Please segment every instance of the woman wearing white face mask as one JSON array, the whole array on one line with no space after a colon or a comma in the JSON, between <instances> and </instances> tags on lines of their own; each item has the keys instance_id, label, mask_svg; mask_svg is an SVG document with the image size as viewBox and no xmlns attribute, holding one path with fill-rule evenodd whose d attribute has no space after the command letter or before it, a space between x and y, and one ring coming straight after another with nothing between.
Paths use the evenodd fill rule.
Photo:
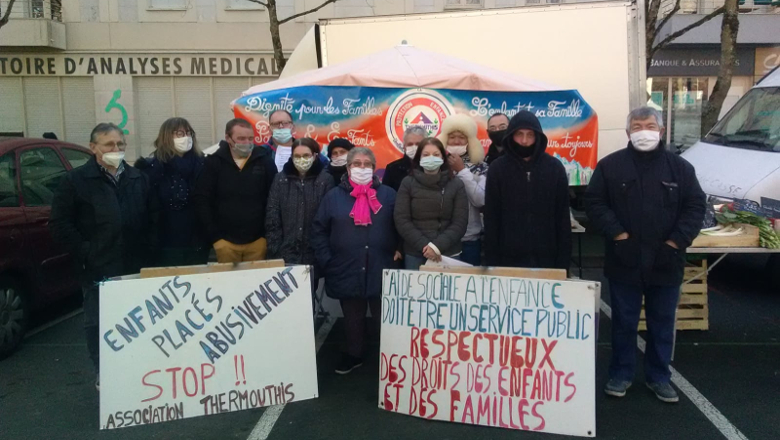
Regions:
<instances>
[{"instance_id":1,"label":"woman wearing white face mask","mask_svg":"<svg viewBox=\"0 0 780 440\"><path fill-rule=\"evenodd\" d=\"M375 174L376 160L372 150L365 148L357 147L349 151L347 162L349 178L343 180L324 197L312 225L311 243L325 280L326 293L329 297L340 300L345 319L346 338L348 347L336 369L337 374L346 374L361 365L365 347L365 319L367 308L370 308L374 323L378 329L380 314L383 270L396 266L397 237L393 220L393 212L396 194L392 189L380 183Z\"/></svg>"},{"instance_id":2,"label":"woman wearing white face mask","mask_svg":"<svg viewBox=\"0 0 780 440\"><path fill-rule=\"evenodd\" d=\"M448 164L445 159L446 152L441 142L433 137L421 140L414 158L412 174L403 180L399 189L394 216L397 229L404 241L405 256L404 260L406 269L417 270L427 260L440 261L442 256L456 257L462 252L461 242L468 223L468 201L463 183L452 175Z\"/></svg>"},{"instance_id":3,"label":"woman wearing white face mask","mask_svg":"<svg viewBox=\"0 0 780 440\"><path fill-rule=\"evenodd\" d=\"M197 178L203 166L203 156L198 148L196 134L189 122L183 118L170 118L164 122L154 143L155 149L149 158L139 158L135 166L149 176L154 195L157 199L160 207L159 234L161 248L156 263L161 266L181 266L203 264L207 263L210 247L198 223L192 199L192 195Z\"/></svg>"},{"instance_id":4,"label":"woman wearing white face mask","mask_svg":"<svg viewBox=\"0 0 780 440\"><path fill-rule=\"evenodd\" d=\"M325 195L334 185L333 179L318 158L320 148L317 142L310 138L301 138L292 143L292 156L284 166L281 172L275 176L269 195L266 217L266 229L269 258L281 258L288 264L298 264L315 265L314 252L309 243L310 226L321 202ZM319 281L317 268L311 278L313 294Z\"/></svg>"},{"instance_id":5,"label":"woman wearing white face mask","mask_svg":"<svg viewBox=\"0 0 780 440\"><path fill-rule=\"evenodd\" d=\"M480 211L485 203L485 188L487 177L488 165L484 160L485 154L483 146L477 137L477 124L472 118L464 114L457 114L448 117L444 120L439 140L447 146L447 160L456 177L464 183L469 203L469 220L467 230L463 239L463 251L461 259L465 262L475 266L481 266L481 236L483 227L482 218Z\"/></svg>"}]
</instances>

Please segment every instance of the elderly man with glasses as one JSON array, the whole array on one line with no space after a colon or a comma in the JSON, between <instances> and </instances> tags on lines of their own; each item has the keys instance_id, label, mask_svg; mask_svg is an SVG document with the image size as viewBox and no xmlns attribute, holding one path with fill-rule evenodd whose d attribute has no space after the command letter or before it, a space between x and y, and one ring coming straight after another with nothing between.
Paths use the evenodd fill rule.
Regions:
<instances>
[{"instance_id":1,"label":"elderly man with glasses","mask_svg":"<svg viewBox=\"0 0 780 440\"><path fill-rule=\"evenodd\" d=\"M157 208L154 197L150 197L150 184L147 175L123 161L126 144L123 132L118 126L110 123L101 123L94 128L90 136L90 148L94 155L87 163L69 172L65 175L53 200L50 223L51 235L72 255L81 278L84 296L85 331L88 351L95 368L99 374L99 292L98 283L108 278L138 273L141 268L149 265L157 247ZM99 390L99 375L95 385Z\"/></svg>"}]
</instances>

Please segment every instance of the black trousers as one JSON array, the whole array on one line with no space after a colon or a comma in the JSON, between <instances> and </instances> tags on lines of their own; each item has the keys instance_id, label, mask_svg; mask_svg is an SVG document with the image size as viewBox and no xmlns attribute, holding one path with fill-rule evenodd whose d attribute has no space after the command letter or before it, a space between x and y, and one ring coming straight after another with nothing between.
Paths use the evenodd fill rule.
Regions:
<instances>
[{"instance_id":1,"label":"black trousers","mask_svg":"<svg viewBox=\"0 0 780 440\"><path fill-rule=\"evenodd\" d=\"M362 358L365 352L366 340L366 310L370 308L375 330L378 335L381 318L381 297L367 299L361 298L340 300L342 310L344 315L344 319L348 354L358 358Z\"/></svg>"},{"instance_id":2,"label":"black trousers","mask_svg":"<svg viewBox=\"0 0 780 440\"><path fill-rule=\"evenodd\" d=\"M99 372L99 286L93 283L82 287L84 299L83 303L84 317L84 325L87 347L91 361L92 361L96 372Z\"/></svg>"}]
</instances>

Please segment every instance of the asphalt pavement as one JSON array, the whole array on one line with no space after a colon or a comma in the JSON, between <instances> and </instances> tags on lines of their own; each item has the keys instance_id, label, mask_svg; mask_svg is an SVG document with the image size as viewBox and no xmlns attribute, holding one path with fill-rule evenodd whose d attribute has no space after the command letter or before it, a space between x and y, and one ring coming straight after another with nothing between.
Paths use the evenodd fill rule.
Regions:
<instances>
[{"instance_id":1,"label":"asphalt pavement","mask_svg":"<svg viewBox=\"0 0 780 440\"><path fill-rule=\"evenodd\" d=\"M687 386L678 404L665 404L657 400L642 384L641 358L635 382L624 399L609 398L600 391L607 378L610 321L601 313L597 358L597 439L746 439L780 439L780 292L769 288L754 264L729 257L710 274L710 331L679 331L673 366ZM98 431L98 399L83 337L82 315L76 314L57 323L57 317L68 316L77 305L68 304L42 314L35 324L48 327L27 338L19 351L0 363L0 439L249 439L266 408L108 431ZM568 437L429 421L387 412L377 408L379 339L375 334L364 366L345 376L333 374L344 338L342 324L338 319L318 353L320 398L287 404L277 418L266 417L263 423L271 423L269 439L470 439L551 439ZM585 279L601 280L600 268L585 269ZM605 283L602 297L608 305L608 287Z\"/></svg>"}]
</instances>

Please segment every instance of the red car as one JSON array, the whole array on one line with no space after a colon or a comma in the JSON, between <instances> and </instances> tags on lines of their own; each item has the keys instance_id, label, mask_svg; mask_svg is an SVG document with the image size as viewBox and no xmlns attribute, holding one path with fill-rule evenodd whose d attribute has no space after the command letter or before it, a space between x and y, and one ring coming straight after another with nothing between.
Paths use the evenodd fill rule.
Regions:
<instances>
[{"instance_id":1,"label":"red car","mask_svg":"<svg viewBox=\"0 0 780 440\"><path fill-rule=\"evenodd\" d=\"M9 355L20 343L27 329L30 313L75 293L79 292L79 283L68 254L54 243L48 228L52 199L61 178L66 172L87 162L92 154L88 149L73 144L47 139L16 138L0 140L0 359Z\"/></svg>"}]
</instances>

